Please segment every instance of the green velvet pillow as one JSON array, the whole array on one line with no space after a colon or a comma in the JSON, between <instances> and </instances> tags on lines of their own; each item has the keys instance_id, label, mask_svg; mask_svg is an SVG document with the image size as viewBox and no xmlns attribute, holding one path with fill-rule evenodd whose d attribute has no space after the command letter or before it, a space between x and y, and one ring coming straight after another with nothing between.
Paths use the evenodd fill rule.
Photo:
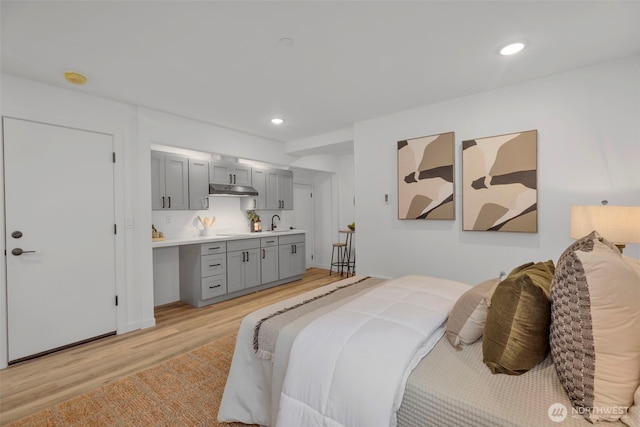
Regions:
<instances>
[{"instance_id":1,"label":"green velvet pillow","mask_svg":"<svg viewBox=\"0 0 640 427\"><path fill-rule=\"evenodd\" d=\"M545 262L528 263L514 269L496 288L491 300L484 331L483 348L483 360L493 374L500 373L519 375L531 369L545 358L549 350L550 304L550 285L555 271L554 262L550 260Z\"/></svg>"}]
</instances>

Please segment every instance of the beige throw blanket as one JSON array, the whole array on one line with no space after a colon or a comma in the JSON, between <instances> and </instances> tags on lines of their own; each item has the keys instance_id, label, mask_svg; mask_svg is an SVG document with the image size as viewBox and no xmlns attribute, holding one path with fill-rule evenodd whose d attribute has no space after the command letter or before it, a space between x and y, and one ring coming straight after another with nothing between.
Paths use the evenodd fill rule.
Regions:
<instances>
[{"instance_id":1,"label":"beige throw blanket","mask_svg":"<svg viewBox=\"0 0 640 427\"><path fill-rule=\"evenodd\" d=\"M269 315L257 322L254 329L253 346L254 350L259 358L267 360L271 360L274 352L278 335L282 328L299 318L320 308L348 298L383 282L383 279L365 277L357 281L341 286L322 294L288 307L282 309Z\"/></svg>"}]
</instances>

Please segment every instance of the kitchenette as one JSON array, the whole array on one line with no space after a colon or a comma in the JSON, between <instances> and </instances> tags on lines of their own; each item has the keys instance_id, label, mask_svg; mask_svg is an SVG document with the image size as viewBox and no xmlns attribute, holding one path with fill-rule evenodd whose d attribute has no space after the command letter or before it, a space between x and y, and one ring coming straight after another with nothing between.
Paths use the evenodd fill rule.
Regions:
<instances>
[{"instance_id":1,"label":"kitchenette","mask_svg":"<svg viewBox=\"0 0 640 427\"><path fill-rule=\"evenodd\" d=\"M154 306L182 300L195 307L201 307L301 279L306 269L306 230L293 229L291 221L293 205L293 171L266 165L252 165L240 162L235 159L210 157L204 153L179 153L154 149L151 154L152 198L152 237L154 286Z\"/></svg>"}]
</instances>

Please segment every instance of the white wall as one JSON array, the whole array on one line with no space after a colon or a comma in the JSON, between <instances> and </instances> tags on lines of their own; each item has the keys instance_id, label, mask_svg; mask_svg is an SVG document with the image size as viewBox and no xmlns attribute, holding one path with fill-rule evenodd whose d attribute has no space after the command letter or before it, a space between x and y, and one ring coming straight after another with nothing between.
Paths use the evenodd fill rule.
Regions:
<instances>
[{"instance_id":1,"label":"white wall","mask_svg":"<svg viewBox=\"0 0 640 427\"><path fill-rule=\"evenodd\" d=\"M2 86L1 115L101 132L113 135L118 159L115 178L116 194L116 223L120 231L116 237L117 256L116 261L116 288L121 302L117 310L117 328L119 333L154 325L152 301L145 301L142 284L151 283L151 254L148 248L148 233L143 234L140 228L126 229L127 219L133 219L135 225L142 212L148 212L148 208L139 196L141 189L138 166L139 153L137 143L137 113L135 107L85 95L80 93L35 83L3 74L0 81ZM0 368L7 365L6 343L6 286L5 263L0 265L0 326ZM0 188L4 188L3 174L0 170ZM0 201L0 212L4 212L4 197ZM0 250L6 249L3 238ZM46 208L39 208L45 215ZM0 223L4 226L3 217Z\"/></svg>"},{"instance_id":2,"label":"white wall","mask_svg":"<svg viewBox=\"0 0 640 427\"><path fill-rule=\"evenodd\" d=\"M0 115L113 134L118 160L115 179L118 234L116 244L118 248L117 287L120 304L118 308L118 334L155 325L154 313L153 258L150 235L152 221L157 223L169 235L185 231L198 213L219 216L218 227L235 228L242 227L243 219L238 199L214 200L209 211L170 213L151 213L150 152L152 144L168 145L204 152L209 152L262 161L286 166L300 160L312 170L336 172L337 165L325 156L310 156L309 160L287 154L282 143L147 109L86 95L81 92L54 87L3 74L0 78L1 93ZM0 369L7 366L6 284L5 265L0 262ZM317 203L316 218L333 217L329 209L333 209L337 203L330 187L327 192L323 189L325 199L331 203ZM174 271L176 254L163 253L159 267L162 274ZM4 196L0 194L0 227L4 227ZM4 189L2 162L0 157L0 193ZM0 250L6 249L4 239L0 239ZM175 292L175 287L163 291ZM131 222L134 228L124 227ZM174 298L161 294L161 298Z\"/></svg>"},{"instance_id":3,"label":"white wall","mask_svg":"<svg viewBox=\"0 0 640 427\"><path fill-rule=\"evenodd\" d=\"M358 123L354 129L356 212L359 274L392 277L413 273L439 276L476 283L525 262L557 258L572 241L569 237L569 212L571 204L598 204L605 198L613 205L640 205L640 55L626 59L556 75L519 85L456 99ZM476 232L461 232L461 140L538 129L538 233ZM397 220L397 140L455 131L456 163L456 221ZM625 254L640 258L640 244L628 245ZM391 194L390 204L384 205L383 199L385 193Z\"/></svg>"},{"instance_id":4,"label":"white wall","mask_svg":"<svg viewBox=\"0 0 640 427\"><path fill-rule=\"evenodd\" d=\"M338 174L339 208L339 223L340 229L346 229L347 225L354 222L355 208L354 202L355 198L355 192L354 181L355 177L354 158L353 154L339 156L338 162L339 168Z\"/></svg>"}]
</instances>

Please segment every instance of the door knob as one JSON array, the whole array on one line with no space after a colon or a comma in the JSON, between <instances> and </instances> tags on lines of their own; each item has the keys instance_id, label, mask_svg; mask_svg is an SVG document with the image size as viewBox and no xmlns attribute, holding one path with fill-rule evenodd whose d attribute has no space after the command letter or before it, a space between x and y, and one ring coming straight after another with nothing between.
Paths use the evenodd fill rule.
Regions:
<instances>
[{"instance_id":1,"label":"door knob","mask_svg":"<svg viewBox=\"0 0 640 427\"><path fill-rule=\"evenodd\" d=\"M15 238L17 239L22 237L23 235L24 234L20 231L15 231L11 233L11 237Z\"/></svg>"},{"instance_id":2,"label":"door knob","mask_svg":"<svg viewBox=\"0 0 640 427\"><path fill-rule=\"evenodd\" d=\"M37 251L25 251L20 248L15 248L10 252L15 256L19 256L26 253L34 253Z\"/></svg>"}]
</instances>

